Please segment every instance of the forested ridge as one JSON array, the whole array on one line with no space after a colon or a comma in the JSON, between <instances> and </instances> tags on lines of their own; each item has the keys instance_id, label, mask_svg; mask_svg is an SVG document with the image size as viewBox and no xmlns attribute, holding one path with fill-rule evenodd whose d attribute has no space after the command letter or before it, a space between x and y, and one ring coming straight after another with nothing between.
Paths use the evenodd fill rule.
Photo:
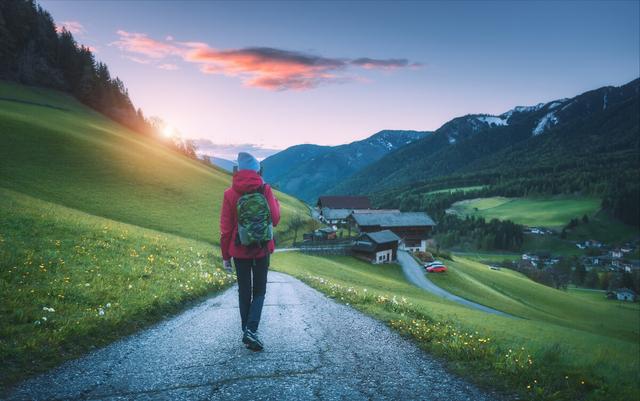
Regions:
<instances>
[{"instance_id":1,"label":"forested ridge","mask_svg":"<svg viewBox=\"0 0 640 401\"><path fill-rule=\"evenodd\" d=\"M506 196L511 197L566 194L602 197L602 207L627 224L640 226L640 106L638 94L639 81L635 80L621 88L603 88L566 101L569 110L575 109L573 113L566 113L560 123L539 135L531 136L531 127L544 111L508 126L489 127L451 146L438 133L387 156L345 182L340 188L349 193L372 192L376 205L384 207L399 207L405 210L426 210L438 215L454 201L483 196ZM429 192L440 189L483 185L481 190L456 194L451 200L446 196L435 196ZM608 93L619 90L619 99L603 107L602 98ZM406 163L414 159L417 163Z\"/></svg>"},{"instance_id":2,"label":"forested ridge","mask_svg":"<svg viewBox=\"0 0 640 401\"><path fill-rule=\"evenodd\" d=\"M190 157L195 158L195 149L192 143L179 138L161 139L158 134L158 124L152 119L146 118L141 109L134 106L123 82L117 77L112 76L107 65L96 60L94 55L88 47L78 44L72 34L64 28L56 30L56 26L51 15L33 0L1 0L0 7L0 79L35 86L55 89L69 93L86 105L138 133L157 138L171 147Z\"/></svg>"}]
</instances>

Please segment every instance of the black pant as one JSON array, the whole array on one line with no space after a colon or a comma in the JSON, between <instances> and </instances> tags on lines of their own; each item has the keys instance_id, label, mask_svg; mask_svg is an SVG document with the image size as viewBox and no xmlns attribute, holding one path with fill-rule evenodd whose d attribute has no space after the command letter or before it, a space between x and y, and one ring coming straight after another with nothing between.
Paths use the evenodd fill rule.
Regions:
<instances>
[{"instance_id":1,"label":"black pant","mask_svg":"<svg viewBox=\"0 0 640 401\"><path fill-rule=\"evenodd\" d=\"M239 298L239 305L242 327L243 332L247 328L253 332L257 331L263 306L266 290L268 268L269 266L269 255L261 258L249 259L233 258L235 266L238 284Z\"/></svg>"}]
</instances>

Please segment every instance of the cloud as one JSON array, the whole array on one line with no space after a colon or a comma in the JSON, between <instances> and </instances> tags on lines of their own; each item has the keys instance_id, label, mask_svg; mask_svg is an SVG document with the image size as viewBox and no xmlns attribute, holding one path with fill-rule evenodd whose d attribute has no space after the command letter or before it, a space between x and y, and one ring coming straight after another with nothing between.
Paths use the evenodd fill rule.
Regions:
<instances>
[{"instance_id":1,"label":"cloud","mask_svg":"<svg viewBox=\"0 0 640 401\"><path fill-rule=\"evenodd\" d=\"M330 83L342 83L362 80L348 71L353 68L392 70L403 68L414 68L422 65L405 59L375 59L366 57L350 58L327 57L303 52L267 47L250 47L235 49L216 49L203 42L191 41L185 42L175 41L173 37L167 36L165 42L153 39L142 33L132 33L121 30L117 32L121 39L112 43L123 51L147 57L148 62L159 61L170 57L181 58L184 62L198 64L201 72L205 74L219 74L239 78L245 86L277 91L292 90L306 90Z\"/></svg>"},{"instance_id":2,"label":"cloud","mask_svg":"<svg viewBox=\"0 0 640 401\"><path fill-rule=\"evenodd\" d=\"M59 24L55 24L55 29L57 33L61 33L64 29L65 30L73 34L82 34L86 32L85 28L80 22L76 21L64 21Z\"/></svg>"},{"instance_id":3,"label":"cloud","mask_svg":"<svg viewBox=\"0 0 640 401\"><path fill-rule=\"evenodd\" d=\"M334 58L328 58L297 52L265 47L255 47L231 50L218 50L203 46L198 46L188 51L184 57L185 61L202 64L201 71L208 74L223 74L231 76L239 76L246 86L274 90L286 90L290 89L301 90L313 88L324 82L329 82L340 78L335 73L346 68L347 64L345 60Z\"/></svg>"},{"instance_id":4,"label":"cloud","mask_svg":"<svg viewBox=\"0 0 640 401\"><path fill-rule=\"evenodd\" d=\"M149 64L153 61L152 60L148 59L145 59L133 56L126 56L126 58L137 63L142 64Z\"/></svg>"},{"instance_id":5,"label":"cloud","mask_svg":"<svg viewBox=\"0 0 640 401\"><path fill-rule=\"evenodd\" d=\"M198 139L193 141L199 155L204 155L213 156L233 161L235 161L238 153L241 152L248 152L260 160L272 155L280 151L280 149L276 149L254 144L217 144L208 139Z\"/></svg>"},{"instance_id":6,"label":"cloud","mask_svg":"<svg viewBox=\"0 0 640 401\"><path fill-rule=\"evenodd\" d=\"M361 58L350 60L350 64L362 67L368 69L392 69L410 67L419 67L422 65L419 63L412 63L406 59L383 59Z\"/></svg>"},{"instance_id":7,"label":"cloud","mask_svg":"<svg viewBox=\"0 0 640 401\"><path fill-rule=\"evenodd\" d=\"M170 70L176 70L180 68L178 66L174 64L170 64L166 63L167 64L162 64L158 66L159 69Z\"/></svg>"},{"instance_id":8,"label":"cloud","mask_svg":"<svg viewBox=\"0 0 640 401\"><path fill-rule=\"evenodd\" d=\"M141 55L143 55L152 59L162 59L174 55L181 55L184 51L177 46L149 38L146 34L126 31L118 30L119 40L113 42L109 45L115 46L124 51Z\"/></svg>"}]
</instances>

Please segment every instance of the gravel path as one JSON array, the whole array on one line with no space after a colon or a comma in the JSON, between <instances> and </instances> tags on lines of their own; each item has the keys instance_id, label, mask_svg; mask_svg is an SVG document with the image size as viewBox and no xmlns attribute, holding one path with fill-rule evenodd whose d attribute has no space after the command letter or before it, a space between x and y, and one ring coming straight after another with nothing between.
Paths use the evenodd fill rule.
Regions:
<instances>
[{"instance_id":1,"label":"gravel path","mask_svg":"<svg viewBox=\"0 0 640 401\"><path fill-rule=\"evenodd\" d=\"M383 324L348 307L337 303L297 280L282 273L270 272L266 299L260 333L265 343L265 351L256 354L242 347L237 300L237 291L235 287L147 330L121 340L19 385L8 396L9 400L312 400L491 400L497 397L479 390L462 379L445 372L439 363Z\"/></svg>"},{"instance_id":2,"label":"gravel path","mask_svg":"<svg viewBox=\"0 0 640 401\"><path fill-rule=\"evenodd\" d=\"M398 261L401 265L405 276L411 283L433 294L454 302L489 313L507 317L514 317L514 316L468 300L453 294L439 287L427 278L424 272L424 268L408 253L405 251L398 251Z\"/></svg>"}]
</instances>

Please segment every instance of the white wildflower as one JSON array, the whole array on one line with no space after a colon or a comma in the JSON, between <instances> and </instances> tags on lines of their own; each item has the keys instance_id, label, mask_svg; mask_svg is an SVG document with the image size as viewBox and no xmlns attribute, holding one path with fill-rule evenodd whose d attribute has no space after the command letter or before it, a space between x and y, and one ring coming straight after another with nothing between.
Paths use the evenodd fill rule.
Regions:
<instances>
[{"instance_id":1,"label":"white wildflower","mask_svg":"<svg viewBox=\"0 0 640 401\"><path fill-rule=\"evenodd\" d=\"M103 308L99 308L98 312L99 316L104 316L105 314L105 312Z\"/></svg>"}]
</instances>

